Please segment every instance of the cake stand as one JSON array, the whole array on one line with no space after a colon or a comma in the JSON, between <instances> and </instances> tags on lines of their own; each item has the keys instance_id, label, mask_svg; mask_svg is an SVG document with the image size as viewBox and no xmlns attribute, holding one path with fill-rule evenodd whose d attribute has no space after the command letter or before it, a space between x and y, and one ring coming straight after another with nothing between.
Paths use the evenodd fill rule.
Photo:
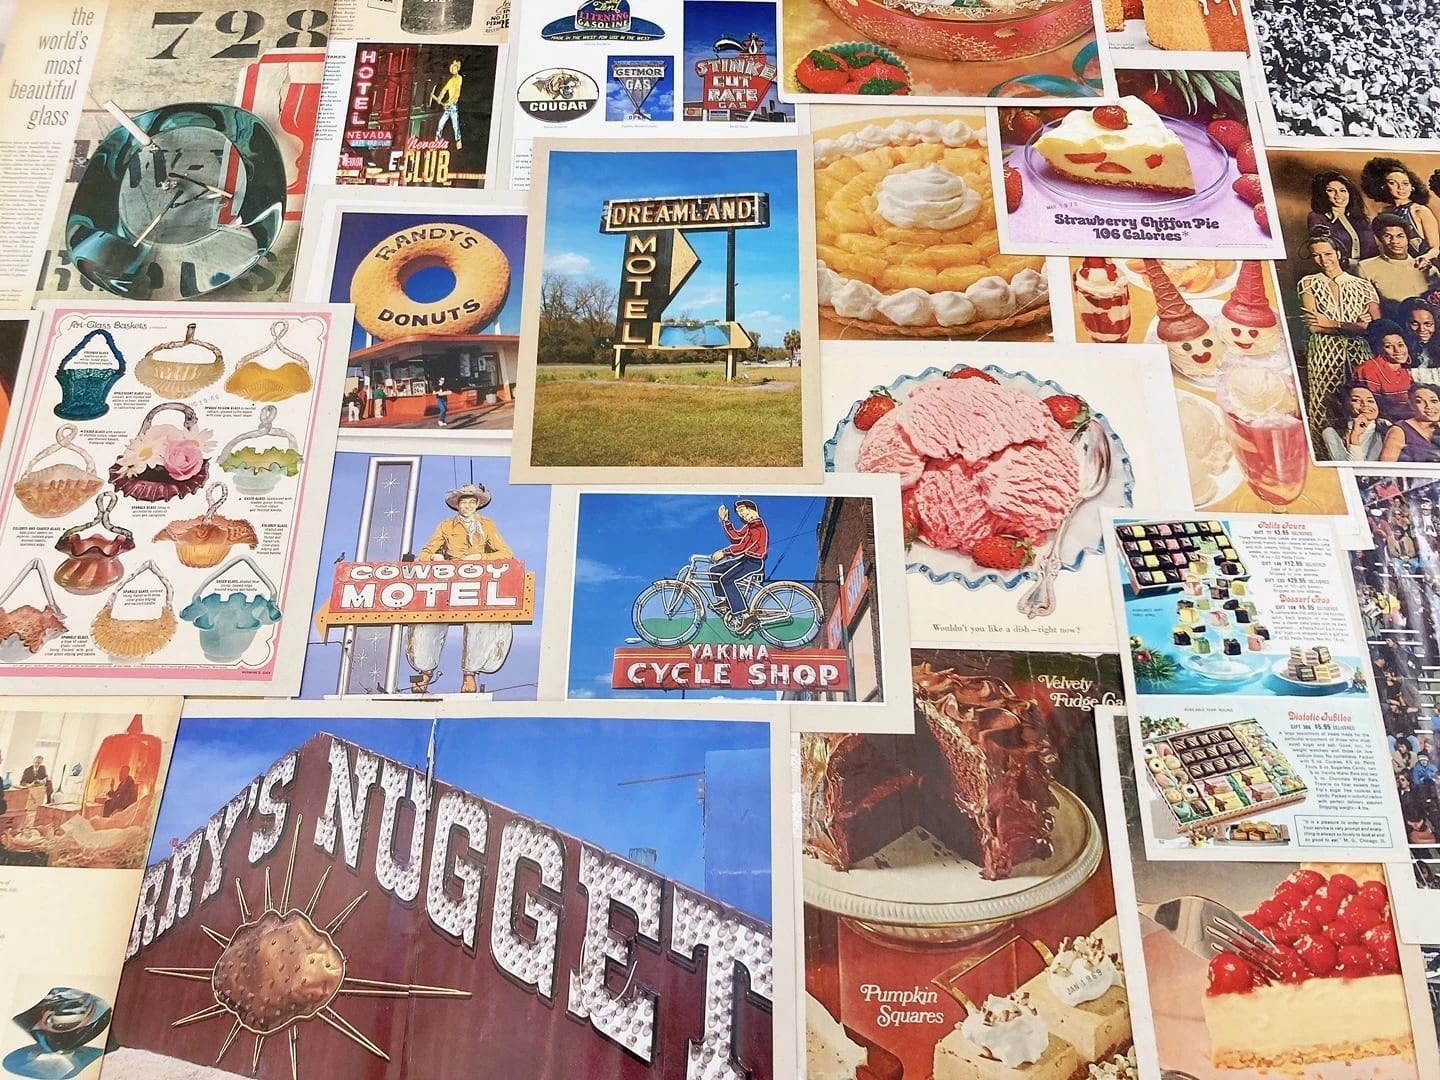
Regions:
<instances>
[{"instance_id":1,"label":"cake stand","mask_svg":"<svg viewBox=\"0 0 1440 1080\"><path fill-rule=\"evenodd\" d=\"M891 943L925 946L977 942L998 933L1024 917L1059 902L1081 888L1099 867L1103 852L1100 830L1092 813L1076 795L1056 783L1050 786L1056 799L1051 856L1019 864L1009 878L993 881L982 878L980 867L953 852L924 830L914 829L846 872L807 855L803 859L804 902L847 919L867 936Z\"/></svg>"}]
</instances>

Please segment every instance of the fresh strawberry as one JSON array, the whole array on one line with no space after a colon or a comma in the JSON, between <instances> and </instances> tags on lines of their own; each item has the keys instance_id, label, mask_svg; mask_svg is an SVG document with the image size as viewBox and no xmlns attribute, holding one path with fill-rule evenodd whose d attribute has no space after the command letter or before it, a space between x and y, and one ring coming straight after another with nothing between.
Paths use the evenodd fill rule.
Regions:
<instances>
[{"instance_id":1,"label":"fresh strawberry","mask_svg":"<svg viewBox=\"0 0 1440 1080\"><path fill-rule=\"evenodd\" d=\"M904 542L907 548L920 538L921 520L914 486L903 490L901 495L902 519Z\"/></svg>"},{"instance_id":2,"label":"fresh strawberry","mask_svg":"<svg viewBox=\"0 0 1440 1080\"><path fill-rule=\"evenodd\" d=\"M1113 130L1122 130L1129 125L1129 119L1123 107L1116 105L1104 105L1093 110L1092 117L1099 126Z\"/></svg>"},{"instance_id":3,"label":"fresh strawberry","mask_svg":"<svg viewBox=\"0 0 1440 1080\"><path fill-rule=\"evenodd\" d=\"M1073 395L1057 394L1043 399L1053 418L1062 428L1075 429L1087 422L1091 416L1091 411L1087 403L1082 399Z\"/></svg>"},{"instance_id":4,"label":"fresh strawberry","mask_svg":"<svg viewBox=\"0 0 1440 1080\"><path fill-rule=\"evenodd\" d=\"M1239 198L1252 207L1260 204L1263 200L1263 190L1258 175L1246 173L1242 175L1232 183L1232 190Z\"/></svg>"},{"instance_id":5,"label":"fresh strawberry","mask_svg":"<svg viewBox=\"0 0 1440 1080\"><path fill-rule=\"evenodd\" d=\"M1354 895L1360 898L1360 902L1383 912L1388 908L1389 902L1388 891L1383 881L1371 880L1360 886Z\"/></svg>"},{"instance_id":6,"label":"fresh strawberry","mask_svg":"<svg viewBox=\"0 0 1440 1080\"><path fill-rule=\"evenodd\" d=\"M1251 139L1247 125L1234 120L1223 119L1214 121L1207 125L1207 132L1232 156L1236 155L1240 148Z\"/></svg>"},{"instance_id":7,"label":"fresh strawberry","mask_svg":"<svg viewBox=\"0 0 1440 1080\"><path fill-rule=\"evenodd\" d=\"M869 431L881 417L896 407L897 403L893 396L884 387L876 387L860 405L856 411L853 421L854 427L862 431Z\"/></svg>"},{"instance_id":8,"label":"fresh strawberry","mask_svg":"<svg viewBox=\"0 0 1440 1080\"><path fill-rule=\"evenodd\" d=\"M1022 569L1030 565L1034 558L1034 547L1028 540L1007 535L993 535L983 539L974 546L970 555L979 566L1010 571Z\"/></svg>"},{"instance_id":9,"label":"fresh strawberry","mask_svg":"<svg viewBox=\"0 0 1440 1080\"><path fill-rule=\"evenodd\" d=\"M1286 880L1298 886L1307 894L1312 894L1325 885L1326 881L1323 875L1312 869L1304 868L1291 873Z\"/></svg>"},{"instance_id":10,"label":"fresh strawberry","mask_svg":"<svg viewBox=\"0 0 1440 1080\"><path fill-rule=\"evenodd\" d=\"M1372 974L1387 974L1398 973L1400 969L1398 949L1393 925L1382 923L1371 928L1364 932L1361 943L1370 955Z\"/></svg>"},{"instance_id":11,"label":"fresh strawberry","mask_svg":"<svg viewBox=\"0 0 1440 1080\"><path fill-rule=\"evenodd\" d=\"M1222 952L1215 956L1209 963L1207 995L1212 996L1230 993L1248 993L1264 980L1258 970L1245 960L1232 953Z\"/></svg>"},{"instance_id":12,"label":"fresh strawberry","mask_svg":"<svg viewBox=\"0 0 1440 1080\"><path fill-rule=\"evenodd\" d=\"M1035 111L1027 109L1009 109L1002 111L1002 127L1012 142L1023 144L1028 142L1044 127L1044 122Z\"/></svg>"},{"instance_id":13,"label":"fresh strawberry","mask_svg":"<svg viewBox=\"0 0 1440 1080\"><path fill-rule=\"evenodd\" d=\"M945 377L952 379L964 379L977 378L998 385L998 380L983 369L967 366L963 366L945 373Z\"/></svg>"},{"instance_id":14,"label":"fresh strawberry","mask_svg":"<svg viewBox=\"0 0 1440 1080\"><path fill-rule=\"evenodd\" d=\"M1352 876L1342 873L1337 873L1331 876L1329 883L1332 890L1337 890L1345 895L1349 895L1359 891L1360 887Z\"/></svg>"},{"instance_id":15,"label":"fresh strawberry","mask_svg":"<svg viewBox=\"0 0 1440 1080\"><path fill-rule=\"evenodd\" d=\"M795 76L802 87L810 92L830 94L842 92L850 78L850 72L843 60L831 53L819 49L810 51L797 65Z\"/></svg>"},{"instance_id":16,"label":"fresh strawberry","mask_svg":"<svg viewBox=\"0 0 1440 1080\"><path fill-rule=\"evenodd\" d=\"M1021 204L1023 196L1023 179L1020 173L1014 167L1007 165L1003 169L1004 184L1006 200L1007 212L1012 213L1016 212Z\"/></svg>"},{"instance_id":17,"label":"fresh strawberry","mask_svg":"<svg viewBox=\"0 0 1440 1080\"><path fill-rule=\"evenodd\" d=\"M1254 143L1248 139L1235 151L1236 162L1242 174L1247 173L1254 174L1258 173L1258 168Z\"/></svg>"},{"instance_id":18,"label":"fresh strawberry","mask_svg":"<svg viewBox=\"0 0 1440 1080\"><path fill-rule=\"evenodd\" d=\"M1257 224L1266 235L1272 235L1267 206L1263 201L1255 205L1252 210L1253 216Z\"/></svg>"},{"instance_id":19,"label":"fresh strawberry","mask_svg":"<svg viewBox=\"0 0 1440 1080\"><path fill-rule=\"evenodd\" d=\"M1313 975L1322 977L1328 975L1335 968L1338 957L1338 947L1321 933L1302 935L1295 943L1295 950Z\"/></svg>"},{"instance_id":20,"label":"fresh strawberry","mask_svg":"<svg viewBox=\"0 0 1440 1080\"><path fill-rule=\"evenodd\" d=\"M1338 950L1338 960L1333 973L1348 978L1357 978L1371 974L1369 953L1363 946L1355 944L1341 946Z\"/></svg>"}]
</instances>

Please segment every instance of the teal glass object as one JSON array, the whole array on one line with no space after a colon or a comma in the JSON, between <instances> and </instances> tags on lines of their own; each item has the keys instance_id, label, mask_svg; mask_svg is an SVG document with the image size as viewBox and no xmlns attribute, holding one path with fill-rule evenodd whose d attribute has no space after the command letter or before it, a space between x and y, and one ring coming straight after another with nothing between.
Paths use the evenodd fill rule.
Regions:
<instances>
[{"instance_id":1,"label":"teal glass object","mask_svg":"<svg viewBox=\"0 0 1440 1080\"><path fill-rule=\"evenodd\" d=\"M168 301L193 299L222 288L253 269L274 246L283 226L288 182L284 159L275 136L260 118L246 110L226 104L188 103L163 106L131 117L132 130L119 125L100 142L75 191L66 222L65 236L71 261L84 277L108 292L136 300Z\"/></svg>"},{"instance_id":2,"label":"teal glass object","mask_svg":"<svg viewBox=\"0 0 1440 1080\"><path fill-rule=\"evenodd\" d=\"M55 375L62 392L62 400L53 409L56 416L69 421L84 421L96 419L107 414L109 410L107 398L110 391L126 371L125 359L109 330L101 328L90 331L59 363ZM117 363L117 368L77 368L68 366L95 338L100 338Z\"/></svg>"}]
</instances>

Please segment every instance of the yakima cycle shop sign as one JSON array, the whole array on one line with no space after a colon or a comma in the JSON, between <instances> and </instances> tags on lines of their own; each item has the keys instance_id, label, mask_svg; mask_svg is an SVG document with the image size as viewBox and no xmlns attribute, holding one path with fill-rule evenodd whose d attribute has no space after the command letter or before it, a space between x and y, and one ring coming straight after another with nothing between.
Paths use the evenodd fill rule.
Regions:
<instances>
[{"instance_id":1,"label":"yakima cycle shop sign","mask_svg":"<svg viewBox=\"0 0 1440 1080\"><path fill-rule=\"evenodd\" d=\"M114 1044L199 1064L239 1068L264 1080L391 1080L401 1074L419 1080L485 1075L557 1080L604 1076L608 1080L773 1076L773 942L769 925L671 879L354 743L322 733L283 755L145 873L114 1010ZM442 747L453 733L442 726L435 742Z\"/></svg>"}]
</instances>

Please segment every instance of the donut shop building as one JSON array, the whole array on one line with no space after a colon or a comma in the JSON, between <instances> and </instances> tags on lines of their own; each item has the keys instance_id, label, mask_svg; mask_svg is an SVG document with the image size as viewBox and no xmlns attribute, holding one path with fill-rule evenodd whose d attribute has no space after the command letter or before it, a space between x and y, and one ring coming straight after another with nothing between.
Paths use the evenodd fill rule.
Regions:
<instances>
[{"instance_id":1,"label":"donut shop building","mask_svg":"<svg viewBox=\"0 0 1440 1080\"><path fill-rule=\"evenodd\" d=\"M376 385L384 386L386 416L398 421L419 420L439 414L435 392L439 379L444 377L451 412L512 400L518 362L518 335L439 335L431 333L389 338L351 353L346 392L357 389L362 380L371 393Z\"/></svg>"}]
</instances>

